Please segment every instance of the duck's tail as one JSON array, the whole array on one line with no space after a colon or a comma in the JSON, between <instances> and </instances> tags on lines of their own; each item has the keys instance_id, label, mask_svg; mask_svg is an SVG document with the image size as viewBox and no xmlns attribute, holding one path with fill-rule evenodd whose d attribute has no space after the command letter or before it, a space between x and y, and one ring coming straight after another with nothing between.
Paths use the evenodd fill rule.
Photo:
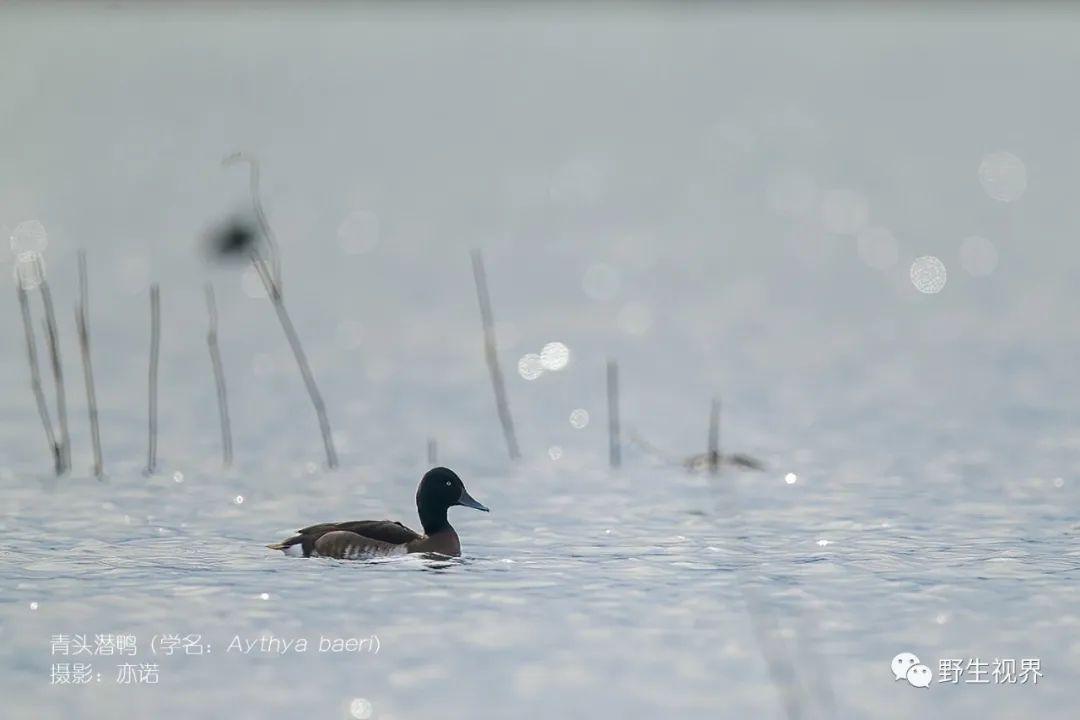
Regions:
<instances>
[{"instance_id":1,"label":"duck's tail","mask_svg":"<svg viewBox=\"0 0 1080 720\"><path fill-rule=\"evenodd\" d=\"M266 547L270 549L283 551L287 555L301 555L305 557L310 556L310 542L305 542L307 539L302 535L296 535L280 542L267 545Z\"/></svg>"}]
</instances>

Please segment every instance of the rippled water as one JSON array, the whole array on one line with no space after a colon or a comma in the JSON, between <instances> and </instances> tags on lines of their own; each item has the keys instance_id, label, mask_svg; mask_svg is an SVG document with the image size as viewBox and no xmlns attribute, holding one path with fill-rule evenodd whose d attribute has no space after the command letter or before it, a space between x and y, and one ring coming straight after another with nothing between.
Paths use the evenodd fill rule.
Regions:
<instances>
[{"instance_id":1,"label":"rippled water","mask_svg":"<svg viewBox=\"0 0 1080 720\"><path fill-rule=\"evenodd\" d=\"M0 298L0 690L4 717L389 718L623 717L752 718L1072 717L1080 699L1078 386L1080 327L1066 319L1076 303L1075 100L1045 87L1068 87L1078 51L1065 23L999 9L986 20L857 14L836 25L797 15L630 11L580 18L524 11L447 17L376 10L336 16L332 5L304 15L236 10L177 16L0 10L0 130L11 156L0 165L0 225L6 237L31 219L46 229L45 266L58 309L76 472L53 479L31 393L15 292ZM491 514L451 510L465 555L451 562L410 557L367 563L286 558L263 547L298 527L321 521L391 517L417 527L413 498L429 438ZM199 248L206 230L249 204L244 172L218 166L237 147L258 152L268 214L282 244L286 297L328 403L343 467L324 472L315 420L278 325L250 270L212 267ZM525 461L510 465L493 411L467 249L484 248L507 383ZM89 434L74 332L75 249L86 248L107 478L90 478ZM222 470L202 292L206 279L216 285L238 463ZM145 477L149 282L162 283L161 437L158 473ZM723 398L723 448L764 459L765 472L686 473L676 462L703 449L712 395ZM1038 683L940 683L940 661L1039 660ZM607 469L605 367L611 357L620 363L625 467ZM936 676L927 690L894 679L889 662L902 651L914 652ZM102 655L94 637L134 636L136 655ZM116 681L122 664L157 665L156 683ZM77 662L93 665L87 685L53 684ZM353 637L359 652L319 650ZM16 258L1 252L0 275L11 278ZM269 636L283 645L241 652ZM170 656L168 635L188 640Z\"/></svg>"},{"instance_id":2,"label":"rippled water","mask_svg":"<svg viewBox=\"0 0 1080 720\"><path fill-rule=\"evenodd\" d=\"M120 708L138 715L215 717L226 706L240 717L301 714L343 718L353 698L367 698L381 717L499 717L510 707L527 714L652 716L674 711L690 716L784 716L762 652L805 688L794 695L806 715L890 717L895 713L958 714L986 711L1001 717L1043 707L1042 717L1065 717L1075 696L1077 535L1073 492L1034 484L1009 492L1006 504L972 502L969 490L916 489L898 480L875 483L833 477L786 484L775 476L724 478L725 490L712 492L704 481L657 468L611 476L594 468L535 468L504 475L476 474L468 484L495 509L490 516L458 509L452 517L464 540L465 557L452 563L410 558L368 564L286 558L261 546L304 521L342 517L342 507L409 519L410 477L377 478L369 469L298 477L295 490L253 476L224 481L217 472L190 471L179 484L170 478L113 477L108 483L32 481L6 492L15 508L5 513L4 678L20 717L105 716ZM1039 657L1045 676L1037 686L934 686L924 694L891 679L888 661L903 649L928 657ZM52 635L124 633L138 637L140 660L159 663L158 686L116 685L116 657L90 657L103 679L89 687L50 686ZM151 638L168 633L201 635L207 655L152 655ZM374 637L379 652L320 653L322 638ZM237 650L264 636L295 642L287 651ZM756 636L747 603L768 638ZM714 497L740 514L715 511ZM295 652L297 638L307 639L307 652Z\"/></svg>"}]
</instances>

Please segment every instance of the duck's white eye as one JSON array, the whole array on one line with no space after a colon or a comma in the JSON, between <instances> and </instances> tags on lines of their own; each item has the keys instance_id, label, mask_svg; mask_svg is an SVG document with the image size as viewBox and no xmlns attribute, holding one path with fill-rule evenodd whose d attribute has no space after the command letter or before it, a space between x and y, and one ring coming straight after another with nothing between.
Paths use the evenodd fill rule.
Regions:
<instances>
[{"instance_id":1,"label":"duck's white eye","mask_svg":"<svg viewBox=\"0 0 1080 720\"><path fill-rule=\"evenodd\" d=\"M447 481L446 484L447 486L451 486L452 485L452 481Z\"/></svg>"}]
</instances>

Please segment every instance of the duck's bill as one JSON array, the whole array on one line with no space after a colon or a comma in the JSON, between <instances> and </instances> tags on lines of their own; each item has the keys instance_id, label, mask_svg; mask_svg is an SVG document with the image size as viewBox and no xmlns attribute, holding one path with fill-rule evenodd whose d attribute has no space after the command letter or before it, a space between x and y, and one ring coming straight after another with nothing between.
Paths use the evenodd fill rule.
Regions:
<instances>
[{"instance_id":1,"label":"duck's bill","mask_svg":"<svg viewBox=\"0 0 1080 720\"><path fill-rule=\"evenodd\" d=\"M489 508L488 508L470 496L467 491L463 488L457 504L467 507L473 508L485 512L489 512Z\"/></svg>"}]
</instances>

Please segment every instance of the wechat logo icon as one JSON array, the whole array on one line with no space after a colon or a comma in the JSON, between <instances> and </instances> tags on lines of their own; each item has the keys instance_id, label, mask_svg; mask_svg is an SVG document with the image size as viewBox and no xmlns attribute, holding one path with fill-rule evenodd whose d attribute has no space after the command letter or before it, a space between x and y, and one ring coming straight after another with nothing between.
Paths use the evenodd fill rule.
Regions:
<instances>
[{"instance_id":1,"label":"wechat logo icon","mask_svg":"<svg viewBox=\"0 0 1080 720\"><path fill-rule=\"evenodd\" d=\"M891 668L895 680L905 680L914 687L921 688L928 688L932 680L932 674L929 667L921 663L919 659L915 654L908 652L901 652L892 659Z\"/></svg>"}]
</instances>

